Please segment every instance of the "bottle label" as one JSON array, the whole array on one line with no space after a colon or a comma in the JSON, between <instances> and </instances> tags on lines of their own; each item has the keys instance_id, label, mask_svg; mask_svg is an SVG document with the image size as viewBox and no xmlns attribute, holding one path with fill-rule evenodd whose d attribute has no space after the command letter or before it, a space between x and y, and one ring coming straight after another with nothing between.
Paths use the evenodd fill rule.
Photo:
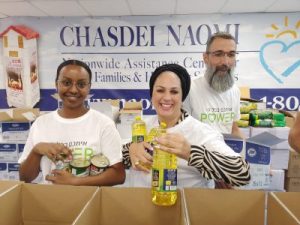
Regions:
<instances>
[{"instance_id":1,"label":"bottle label","mask_svg":"<svg viewBox=\"0 0 300 225\"><path fill-rule=\"evenodd\" d=\"M145 141L144 140L144 136L142 135L134 135L136 136L132 136L132 142L137 143Z\"/></svg>"},{"instance_id":2,"label":"bottle label","mask_svg":"<svg viewBox=\"0 0 300 225\"><path fill-rule=\"evenodd\" d=\"M161 170L161 171L157 169L153 169L152 172L152 187L161 192L171 192L176 191L177 187L177 169L165 169ZM160 172L162 173L161 176L161 180L160 177Z\"/></svg>"},{"instance_id":3,"label":"bottle label","mask_svg":"<svg viewBox=\"0 0 300 225\"><path fill-rule=\"evenodd\" d=\"M164 180L163 189L165 191L176 191L177 185L177 169L164 169L164 177L163 182Z\"/></svg>"}]
</instances>

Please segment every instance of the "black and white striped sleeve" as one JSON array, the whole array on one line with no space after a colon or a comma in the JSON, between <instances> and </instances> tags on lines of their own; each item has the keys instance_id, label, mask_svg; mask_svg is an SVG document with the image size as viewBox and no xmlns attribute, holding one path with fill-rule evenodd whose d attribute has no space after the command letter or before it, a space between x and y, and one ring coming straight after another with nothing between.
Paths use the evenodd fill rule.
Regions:
<instances>
[{"instance_id":1,"label":"black and white striped sleeve","mask_svg":"<svg viewBox=\"0 0 300 225\"><path fill-rule=\"evenodd\" d=\"M130 143L124 144L122 149L123 163L126 169L129 169L131 166L131 162L129 152L129 148L131 144L131 141Z\"/></svg>"},{"instance_id":2,"label":"black and white striped sleeve","mask_svg":"<svg viewBox=\"0 0 300 225\"><path fill-rule=\"evenodd\" d=\"M202 176L208 179L212 179L217 181L222 180L227 183L233 186L240 186L248 184L250 180L250 176L249 165L242 157L238 156L227 156L223 154L216 151L208 151L205 146L199 146L191 145L191 152L190 156L188 160L188 165L196 168L200 172Z\"/></svg>"}]
</instances>

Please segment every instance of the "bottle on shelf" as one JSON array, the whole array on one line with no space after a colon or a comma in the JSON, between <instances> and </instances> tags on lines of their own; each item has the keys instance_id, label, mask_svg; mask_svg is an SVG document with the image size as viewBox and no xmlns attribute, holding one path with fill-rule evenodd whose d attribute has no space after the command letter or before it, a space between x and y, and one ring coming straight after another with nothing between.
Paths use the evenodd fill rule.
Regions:
<instances>
[{"instance_id":1,"label":"bottle on shelf","mask_svg":"<svg viewBox=\"0 0 300 225\"><path fill-rule=\"evenodd\" d=\"M153 162L152 169L152 202L157 205L163 206L167 206L174 205L177 199L177 159L176 155L165 152L161 150L158 144L154 142ZM162 135L166 133L166 123L161 122L159 126L156 131L156 137L160 137Z\"/></svg>"},{"instance_id":2,"label":"bottle on shelf","mask_svg":"<svg viewBox=\"0 0 300 225\"><path fill-rule=\"evenodd\" d=\"M141 119L141 116L136 116L134 122L132 124L132 142L137 143L145 141L146 136L147 132L146 126L145 122Z\"/></svg>"},{"instance_id":3,"label":"bottle on shelf","mask_svg":"<svg viewBox=\"0 0 300 225\"><path fill-rule=\"evenodd\" d=\"M147 137L147 130L146 123L142 120L140 116L136 116L134 121L132 124L132 141L133 143L137 143L141 142L146 141ZM151 169L151 165L146 165L145 163L141 162L140 161L140 166L142 166L150 170Z\"/></svg>"}]
</instances>

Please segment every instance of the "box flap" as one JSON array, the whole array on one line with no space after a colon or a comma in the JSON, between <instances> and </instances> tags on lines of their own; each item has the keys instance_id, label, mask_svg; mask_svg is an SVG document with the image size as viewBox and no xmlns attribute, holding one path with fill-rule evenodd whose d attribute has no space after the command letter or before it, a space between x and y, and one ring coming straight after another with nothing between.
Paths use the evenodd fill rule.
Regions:
<instances>
[{"instance_id":1,"label":"box flap","mask_svg":"<svg viewBox=\"0 0 300 225\"><path fill-rule=\"evenodd\" d=\"M300 195L297 193L288 193L280 192L274 193L270 192L268 196L268 200L267 215L268 225L276 225L280 224L289 225L293 225L300 224L299 216L300 212L299 202L300 200Z\"/></svg>"},{"instance_id":2,"label":"box flap","mask_svg":"<svg viewBox=\"0 0 300 225\"><path fill-rule=\"evenodd\" d=\"M142 103L140 102L125 102L124 107L123 105L123 110L142 110Z\"/></svg>"},{"instance_id":3,"label":"box flap","mask_svg":"<svg viewBox=\"0 0 300 225\"><path fill-rule=\"evenodd\" d=\"M261 145L270 147L276 144L278 144L282 142L288 140L286 139L282 139L277 137L273 135L268 132L264 132L262 133L252 137L248 138L247 141L248 142L259 144Z\"/></svg>"},{"instance_id":4,"label":"box flap","mask_svg":"<svg viewBox=\"0 0 300 225\"><path fill-rule=\"evenodd\" d=\"M0 122L11 121L13 120L12 115L12 110L10 109L6 109L8 110L1 111L0 114Z\"/></svg>"},{"instance_id":5,"label":"box flap","mask_svg":"<svg viewBox=\"0 0 300 225\"><path fill-rule=\"evenodd\" d=\"M100 212L97 213L100 218L100 225L121 225L125 224L138 225L166 225L164 224L181 225L182 223L181 198L179 190L177 193L177 201L175 205L166 207L154 205L151 200L151 188L119 188L103 187L101 189L100 208Z\"/></svg>"},{"instance_id":6,"label":"box flap","mask_svg":"<svg viewBox=\"0 0 300 225\"><path fill-rule=\"evenodd\" d=\"M33 121L39 116L40 112L41 111L37 108L31 108L27 109L23 108L17 108L13 109L13 120L15 121L24 122L29 121Z\"/></svg>"},{"instance_id":7,"label":"box flap","mask_svg":"<svg viewBox=\"0 0 300 225\"><path fill-rule=\"evenodd\" d=\"M18 225L23 224L22 221L22 210L21 193L22 187L21 185L17 185L2 193L2 196L0 193L0 224L6 225Z\"/></svg>"},{"instance_id":8,"label":"box flap","mask_svg":"<svg viewBox=\"0 0 300 225\"><path fill-rule=\"evenodd\" d=\"M264 225L265 197L264 192L258 191L227 190L214 190L195 188L184 188L184 194L191 224L196 225L242 225Z\"/></svg>"},{"instance_id":9,"label":"box flap","mask_svg":"<svg viewBox=\"0 0 300 225\"><path fill-rule=\"evenodd\" d=\"M86 204L91 198L98 187L81 186L61 185L44 185L28 184L24 184L22 190L22 205L24 224L71 224L76 219L78 215Z\"/></svg>"}]
</instances>

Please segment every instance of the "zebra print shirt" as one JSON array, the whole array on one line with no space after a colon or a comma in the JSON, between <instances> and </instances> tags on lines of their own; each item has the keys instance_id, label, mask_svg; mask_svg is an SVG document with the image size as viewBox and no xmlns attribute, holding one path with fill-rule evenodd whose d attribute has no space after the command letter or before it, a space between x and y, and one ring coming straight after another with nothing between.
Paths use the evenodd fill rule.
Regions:
<instances>
[{"instance_id":1,"label":"zebra print shirt","mask_svg":"<svg viewBox=\"0 0 300 225\"><path fill-rule=\"evenodd\" d=\"M197 169L204 178L211 179L218 181L223 181L233 186L240 186L248 184L250 180L250 176L249 165L242 157L238 156L226 156L216 151L208 151L204 145L201 146L191 145L191 151L190 156L188 160L188 165L193 167ZM129 153L129 148L132 143L128 143L123 146L122 154L123 152L123 162L126 168L131 168L131 163ZM179 123L189 116L186 111L182 110L182 115L177 124Z\"/></svg>"}]
</instances>

